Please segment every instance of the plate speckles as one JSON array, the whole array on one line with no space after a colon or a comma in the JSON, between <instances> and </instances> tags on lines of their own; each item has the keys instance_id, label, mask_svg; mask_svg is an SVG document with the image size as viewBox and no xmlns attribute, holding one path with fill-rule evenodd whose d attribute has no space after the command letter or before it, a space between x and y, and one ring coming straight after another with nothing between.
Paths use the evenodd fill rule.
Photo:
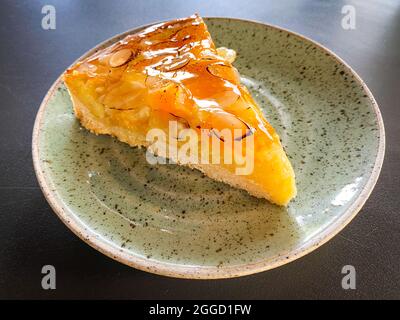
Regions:
<instances>
[{"instance_id":1,"label":"plate speckles","mask_svg":"<svg viewBox=\"0 0 400 320\"><path fill-rule=\"evenodd\" d=\"M384 132L382 120L374 99L360 78L332 53L305 38L278 28L254 22L222 18L207 18L206 22L217 45L235 49L238 54L235 64L253 95L280 136L296 172L299 196L285 209L250 196L245 192L211 180L196 171L173 165L150 166L145 160L144 150L130 147L107 136L96 136L81 128L72 111L69 95L59 79L45 97L36 121L33 140L33 156L38 179L49 203L64 222L85 241L110 257L140 269L170 276L192 278L219 278L239 276L269 269L296 259L327 241L347 224L365 202L378 177L384 154ZM126 34L114 38L99 46L105 46L121 38Z\"/></svg>"}]
</instances>

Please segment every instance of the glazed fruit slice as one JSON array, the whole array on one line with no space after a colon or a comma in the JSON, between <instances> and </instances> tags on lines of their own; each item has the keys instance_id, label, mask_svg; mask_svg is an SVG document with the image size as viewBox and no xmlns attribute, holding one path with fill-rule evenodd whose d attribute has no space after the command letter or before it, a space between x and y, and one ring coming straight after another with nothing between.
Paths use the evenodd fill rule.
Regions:
<instances>
[{"instance_id":1,"label":"glazed fruit slice","mask_svg":"<svg viewBox=\"0 0 400 320\"><path fill-rule=\"evenodd\" d=\"M285 205L296 195L295 176L291 165L282 147L278 136L250 95L246 87L241 84L238 72L232 65L235 55L235 51L224 48L216 48L204 22L198 15L155 25L133 34L79 62L64 73L64 80L72 98L75 113L84 127L97 134L109 134L133 146L144 146L154 153L200 170L210 177L246 190L252 195L265 198L276 204ZM195 161L185 161L179 153L169 152L185 143L179 138L184 129L192 129L197 136L197 152L201 156ZM152 128L164 131L166 148L155 148L147 138ZM238 173L238 168L243 165L243 158L253 160L247 172ZM171 125L174 121L177 125L172 133ZM219 143L209 142L217 136ZM209 140L205 148L201 140ZM236 142L243 144L237 151ZM215 161L215 155L221 158Z\"/></svg>"}]
</instances>

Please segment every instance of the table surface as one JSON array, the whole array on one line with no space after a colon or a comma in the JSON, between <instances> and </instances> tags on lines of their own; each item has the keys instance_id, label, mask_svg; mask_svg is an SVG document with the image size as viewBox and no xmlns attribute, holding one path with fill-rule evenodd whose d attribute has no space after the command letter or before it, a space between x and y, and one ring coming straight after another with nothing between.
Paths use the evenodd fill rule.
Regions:
<instances>
[{"instance_id":1,"label":"table surface","mask_svg":"<svg viewBox=\"0 0 400 320\"><path fill-rule=\"evenodd\" d=\"M318 1L245 1L239 0L221 1L211 0L195 1L163 0L127 1L55 1L10 0L1 2L0 17L0 95L1 99L0 138L0 298L79 298L168 299L182 298L205 299L337 298L341 299L362 298L400 298L400 142L400 0ZM283 27L310 37L331 49L348 62L365 81L373 93L380 107L386 127L386 155L380 178L368 201L358 215L339 235L307 256L276 269L242 278L212 281L181 280L150 274L130 268L104 256L77 238L53 213L40 190L34 172L31 157L31 136L35 115L42 99L53 82L64 69L83 53L105 39L137 26L157 21L187 16L195 12L207 16L227 16L257 20ZM57 272L57 290L43 290L41 286L41 267L47 264L55 265ZM357 290L343 290L341 286L343 265L354 265L357 273ZM46 3L56 7L56 30L43 30L41 26L42 15L41 10ZM341 25L342 7L350 3L356 10L356 30L344 30Z\"/></svg>"}]
</instances>

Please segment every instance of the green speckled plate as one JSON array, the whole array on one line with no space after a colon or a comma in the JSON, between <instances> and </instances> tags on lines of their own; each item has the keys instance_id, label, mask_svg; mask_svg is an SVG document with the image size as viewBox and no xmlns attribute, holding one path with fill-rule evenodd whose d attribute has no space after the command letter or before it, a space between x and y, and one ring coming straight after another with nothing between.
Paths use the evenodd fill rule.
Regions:
<instances>
[{"instance_id":1,"label":"green speckled plate","mask_svg":"<svg viewBox=\"0 0 400 320\"><path fill-rule=\"evenodd\" d=\"M224 18L207 18L206 22L217 45L235 49L239 55L235 64L268 119L278 132L294 167L297 179L298 196L286 209L250 196L244 191L235 189L205 177L199 172L174 165L151 166L146 161L143 149L132 148L108 136L96 136L83 129L73 115L70 98L61 80L57 80L46 96L39 110L33 134L33 156L36 173L45 196L56 213L69 228L90 245L116 260L142 270L175 277L194 278L224 278L240 276L270 269L298 258L320 246L340 231L358 212L374 187L383 161L385 140L383 122L375 100L366 86L350 67L324 47L304 37L279 28L255 22ZM108 45L139 28L113 38L87 53Z\"/></svg>"}]
</instances>

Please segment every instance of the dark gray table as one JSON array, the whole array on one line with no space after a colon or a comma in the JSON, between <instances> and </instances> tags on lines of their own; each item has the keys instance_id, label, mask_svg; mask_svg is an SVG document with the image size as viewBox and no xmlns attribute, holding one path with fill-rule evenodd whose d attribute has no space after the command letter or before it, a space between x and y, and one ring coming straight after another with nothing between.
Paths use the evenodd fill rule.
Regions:
<instances>
[{"instance_id":1,"label":"dark gray table","mask_svg":"<svg viewBox=\"0 0 400 320\"><path fill-rule=\"evenodd\" d=\"M54 0L38 1L2 1L0 5L0 156L0 298L128 298L133 299L172 298L257 298L400 298L400 41L400 0L366 1L253 1L234 0L188 1L169 0L165 1L77 1ZM372 91L380 106L385 123L387 139L386 157L380 178L370 198L359 214L348 227L332 240L306 257L274 270L242 278L216 281L197 281L173 279L150 274L129 268L102 255L74 236L53 213L39 189L33 170L31 158L31 134L36 112L43 97L52 83L65 68L83 53L98 43L113 35L142 24L189 15L197 11L204 16L231 16L258 20L284 27L308 36L333 50L343 58L360 74ZM46 264L53 264L57 270L57 289L45 291L41 287L41 267ZM341 288L341 267L348 264L354 265L357 271L357 289L346 291ZM53 4L56 9L56 30L42 30L41 25L41 9L44 4ZM356 30L345 30L341 27L342 7L351 3L356 9Z\"/></svg>"}]
</instances>

